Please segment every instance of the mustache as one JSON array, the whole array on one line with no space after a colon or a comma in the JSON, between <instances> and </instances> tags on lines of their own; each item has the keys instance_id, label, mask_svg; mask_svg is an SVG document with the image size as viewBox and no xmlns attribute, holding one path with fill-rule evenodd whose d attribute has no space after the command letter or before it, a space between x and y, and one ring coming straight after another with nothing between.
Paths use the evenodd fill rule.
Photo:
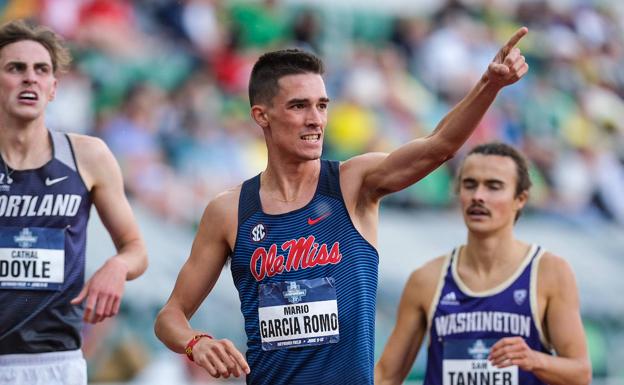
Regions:
<instances>
[{"instance_id":1,"label":"mustache","mask_svg":"<svg viewBox=\"0 0 624 385\"><path fill-rule=\"evenodd\" d=\"M473 211L477 210L485 212L488 215L490 215L490 211L483 205L479 203L472 203L466 210L467 213L471 213Z\"/></svg>"}]
</instances>

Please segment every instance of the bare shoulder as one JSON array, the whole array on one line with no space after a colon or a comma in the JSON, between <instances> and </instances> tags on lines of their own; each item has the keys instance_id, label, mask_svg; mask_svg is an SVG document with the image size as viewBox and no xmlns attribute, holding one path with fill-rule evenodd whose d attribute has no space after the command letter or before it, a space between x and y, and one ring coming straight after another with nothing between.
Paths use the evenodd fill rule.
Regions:
<instances>
[{"instance_id":1,"label":"bare shoulder","mask_svg":"<svg viewBox=\"0 0 624 385\"><path fill-rule=\"evenodd\" d=\"M420 289L427 289L431 287L435 288L439 280L442 270L446 263L447 257L443 255L430 260L412 272L409 279L408 284L416 287Z\"/></svg>"},{"instance_id":2,"label":"bare shoulder","mask_svg":"<svg viewBox=\"0 0 624 385\"><path fill-rule=\"evenodd\" d=\"M102 139L95 137L81 134L69 133L68 135L71 141L75 155L84 160L88 160L99 159L111 153L108 147Z\"/></svg>"},{"instance_id":3,"label":"bare shoulder","mask_svg":"<svg viewBox=\"0 0 624 385\"><path fill-rule=\"evenodd\" d=\"M207 205L202 216L198 231L198 235L203 236L207 238L211 238L216 235L220 238L226 240L230 248L233 249L236 238L238 223L238 203L242 185L238 185L219 194L212 199Z\"/></svg>"},{"instance_id":4,"label":"bare shoulder","mask_svg":"<svg viewBox=\"0 0 624 385\"><path fill-rule=\"evenodd\" d=\"M100 181L105 180L109 182L114 178L121 177L120 169L113 155L106 144L102 139L92 136L70 133L69 136L76 159L78 165L78 169L89 190Z\"/></svg>"},{"instance_id":5,"label":"bare shoulder","mask_svg":"<svg viewBox=\"0 0 624 385\"><path fill-rule=\"evenodd\" d=\"M406 291L413 299L416 302L427 310L435 294L442 272L446 265L447 260L447 256L439 256L427 262L423 265L412 272L406 285Z\"/></svg>"},{"instance_id":6,"label":"bare shoulder","mask_svg":"<svg viewBox=\"0 0 624 385\"><path fill-rule=\"evenodd\" d=\"M341 163L340 168L340 172L341 178L347 178L351 179L356 178L362 178L372 169L387 157L388 153L375 152L371 152L356 156L355 156Z\"/></svg>"},{"instance_id":7,"label":"bare shoulder","mask_svg":"<svg viewBox=\"0 0 624 385\"><path fill-rule=\"evenodd\" d=\"M228 218L233 216L237 218L238 210L238 204L242 185L238 185L230 189L224 191L215 196L207 205L205 211L205 215L207 214L213 217L219 217Z\"/></svg>"},{"instance_id":8,"label":"bare shoulder","mask_svg":"<svg viewBox=\"0 0 624 385\"><path fill-rule=\"evenodd\" d=\"M557 255L550 252L545 252L540 259L540 263L539 267L540 273L556 276L562 274L571 274L572 270L570 265L568 261L562 257Z\"/></svg>"},{"instance_id":9,"label":"bare shoulder","mask_svg":"<svg viewBox=\"0 0 624 385\"><path fill-rule=\"evenodd\" d=\"M372 152L353 157L341 163L340 168L340 183L343 194L347 202L348 206L353 207L358 203L362 203L362 199L367 197L373 194L366 194L367 192L363 190L364 182L366 178L372 170L383 161L388 154L377 152Z\"/></svg>"},{"instance_id":10,"label":"bare shoulder","mask_svg":"<svg viewBox=\"0 0 624 385\"><path fill-rule=\"evenodd\" d=\"M575 280L573 271L568 261L562 257L546 251L540 259L538 274L538 278L539 286L556 291L563 288L569 288L571 284L575 286Z\"/></svg>"}]
</instances>

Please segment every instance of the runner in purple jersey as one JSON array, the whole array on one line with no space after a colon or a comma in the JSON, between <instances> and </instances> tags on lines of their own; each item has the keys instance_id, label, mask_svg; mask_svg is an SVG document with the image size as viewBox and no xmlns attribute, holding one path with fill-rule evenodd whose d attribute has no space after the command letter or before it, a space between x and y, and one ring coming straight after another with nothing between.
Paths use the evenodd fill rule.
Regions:
<instances>
[{"instance_id":1,"label":"runner in purple jersey","mask_svg":"<svg viewBox=\"0 0 624 385\"><path fill-rule=\"evenodd\" d=\"M591 369L580 315L578 294L572 271L564 259L514 238L513 226L526 202L531 184L525 160L514 148L501 143L489 143L476 147L469 153L460 169L457 187L464 220L468 230L468 242L448 255L434 259L412 273L403 292L395 328L376 367L375 384L400 384L408 374L425 336L429 339L425 385L489 384L512 385L582 385L591 383Z\"/></svg>"},{"instance_id":2,"label":"runner in purple jersey","mask_svg":"<svg viewBox=\"0 0 624 385\"><path fill-rule=\"evenodd\" d=\"M49 131L45 125L45 107L54 99L58 74L64 71L69 63L69 53L55 33L44 27L30 25L20 21L12 21L0 27L0 306L0 385L43 384L50 385L71 384L87 384L86 366L80 350L82 321L95 323L117 314L126 280L138 277L147 267L146 251L124 192L120 168L103 141L92 137ZM117 254L110 258L85 282L85 252L87 225L92 203L97 210L117 249Z\"/></svg>"},{"instance_id":3,"label":"runner in purple jersey","mask_svg":"<svg viewBox=\"0 0 624 385\"><path fill-rule=\"evenodd\" d=\"M210 202L204 212L189 258L181 270L171 297L157 318L155 328L157 336L173 351L185 353L214 377L239 376L252 371L247 383L260 384L270 371L289 371L292 383L301 382L311 374L310 367L324 368L325 360L333 363L334 355L324 353L350 343L355 351L359 345L342 334L355 329L356 317L344 317L343 307L348 307L349 298L341 295L361 277L358 271L350 275L337 271L354 256L342 254L338 241L330 233L319 242L311 229L334 220L337 216L324 217L326 211L310 212L322 195L337 210L341 206L355 234L371 246L360 263L369 264L376 254L379 201L382 197L407 187L421 179L453 155L470 135L501 89L519 80L529 69L516 44L528 31L522 27L503 46L479 81L466 97L448 113L431 135L409 142L390 153L366 153L336 165L320 162L329 101L323 79L323 64L317 57L299 50L284 50L264 54L256 63L252 71L249 89L252 118L263 131L268 151L268 164L264 172L252 180L222 193ZM252 367L235 346L226 339L205 337L205 332L191 328L188 321L214 286L224 265L232 255L232 270L242 303L248 337L248 359ZM318 302L324 302L322 310L332 313L337 307L339 336L332 327L331 337L314 332L306 342L313 345L304 347L288 347L301 339L286 340L282 323L278 333L270 320L275 306L284 306L283 315L298 316L301 309L321 309ZM343 377L357 378L358 384L373 384L373 360L364 364L340 366ZM319 300L298 309L285 304L296 298L305 302L306 298L296 294L304 291L318 294ZM286 358L270 369L272 358L296 349L305 350L295 364ZM312 224L297 234L292 234L285 224L300 225L299 216ZM335 384L337 380L320 372L316 379L318 384ZM259 243L247 252L237 243L243 238ZM365 337L366 357L372 357L371 333ZM374 319L374 305L361 310L372 323ZM306 251L305 263L291 251L296 247ZM376 283L377 264L366 275ZM243 195L254 197L255 205L245 204ZM288 331L298 332L297 327L288 321ZM348 350L342 350L340 360L349 355ZM323 185L333 186L320 195ZM276 223L262 223L265 217Z\"/></svg>"}]
</instances>

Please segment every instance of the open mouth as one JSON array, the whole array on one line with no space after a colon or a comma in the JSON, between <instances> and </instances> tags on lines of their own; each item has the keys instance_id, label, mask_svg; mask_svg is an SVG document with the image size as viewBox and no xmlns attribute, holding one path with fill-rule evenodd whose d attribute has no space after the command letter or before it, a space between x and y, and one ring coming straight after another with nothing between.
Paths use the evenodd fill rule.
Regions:
<instances>
[{"instance_id":1,"label":"open mouth","mask_svg":"<svg viewBox=\"0 0 624 385\"><path fill-rule=\"evenodd\" d=\"M321 135L319 134L306 134L308 135L303 135L300 137L301 139L306 141L313 142L320 140Z\"/></svg>"},{"instance_id":2,"label":"open mouth","mask_svg":"<svg viewBox=\"0 0 624 385\"><path fill-rule=\"evenodd\" d=\"M31 91L23 91L18 95L18 99L20 100L27 101L36 101L38 100L38 96L35 92Z\"/></svg>"}]
</instances>

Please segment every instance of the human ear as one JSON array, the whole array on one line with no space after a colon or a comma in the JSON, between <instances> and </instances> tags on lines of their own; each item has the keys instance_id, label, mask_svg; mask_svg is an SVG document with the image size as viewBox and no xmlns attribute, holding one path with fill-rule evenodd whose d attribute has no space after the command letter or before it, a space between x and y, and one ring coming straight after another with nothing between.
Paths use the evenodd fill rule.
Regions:
<instances>
[{"instance_id":1,"label":"human ear","mask_svg":"<svg viewBox=\"0 0 624 385\"><path fill-rule=\"evenodd\" d=\"M523 209L527 202L529 197L528 191L524 190L517 195L515 199L516 203L516 208L518 211Z\"/></svg>"},{"instance_id":2,"label":"human ear","mask_svg":"<svg viewBox=\"0 0 624 385\"><path fill-rule=\"evenodd\" d=\"M57 84L57 80L55 79L53 83L52 89L48 99L50 100L48 101L53 101L55 99Z\"/></svg>"},{"instance_id":3,"label":"human ear","mask_svg":"<svg viewBox=\"0 0 624 385\"><path fill-rule=\"evenodd\" d=\"M264 128L268 127L269 123L268 116L265 107L260 105L254 105L251 109L251 113L252 117L257 124L263 128Z\"/></svg>"}]
</instances>

